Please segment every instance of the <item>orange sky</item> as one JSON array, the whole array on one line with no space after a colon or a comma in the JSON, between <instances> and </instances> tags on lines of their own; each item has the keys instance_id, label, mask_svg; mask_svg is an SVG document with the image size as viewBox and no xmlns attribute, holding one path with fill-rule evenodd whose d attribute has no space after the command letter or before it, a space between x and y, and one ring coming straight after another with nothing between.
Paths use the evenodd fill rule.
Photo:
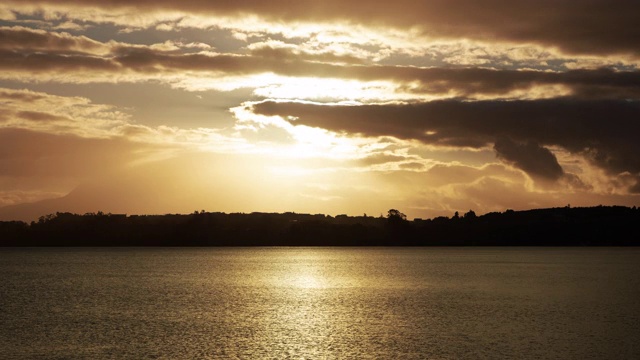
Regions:
<instances>
[{"instance_id":1,"label":"orange sky","mask_svg":"<svg viewBox=\"0 0 640 360\"><path fill-rule=\"evenodd\" d=\"M472 209L477 213L558 206L640 205L640 46L640 3L620 0L614 6L605 1L390 1L182 1L148 0L27 1L0 3L0 220L30 220L51 212L182 213L200 210L229 212L286 211L377 216L394 207L413 217L429 218Z\"/></svg>"}]
</instances>

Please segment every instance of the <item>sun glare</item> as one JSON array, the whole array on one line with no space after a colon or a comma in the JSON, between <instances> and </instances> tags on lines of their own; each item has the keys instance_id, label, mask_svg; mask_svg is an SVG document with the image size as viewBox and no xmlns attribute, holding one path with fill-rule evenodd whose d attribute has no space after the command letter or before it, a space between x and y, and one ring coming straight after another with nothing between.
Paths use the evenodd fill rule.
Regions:
<instances>
[{"instance_id":1,"label":"sun glare","mask_svg":"<svg viewBox=\"0 0 640 360\"><path fill-rule=\"evenodd\" d=\"M349 159L361 157L365 145L370 144L370 140L361 138L344 136L328 130L296 124L296 119L286 120L279 116L266 116L253 113L251 109L251 102L230 109L237 121L236 130L246 130L258 132L268 128L277 128L285 131L290 137L285 142L263 142L255 144L249 151L264 154L271 155L281 158L308 159L312 158Z\"/></svg>"},{"instance_id":2,"label":"sun glare","mask_svg":"<svg viewBox=\"0 0 640 360\"><path fill-rule=\"evenodd\" d=\"M228 76L217 78L213 81L209 78L195 77L187 77L175 82L175 86L193 91L217 90L222 91L233 91L239 89L253 89L254 94L261 97L288 100L332 101L337 102L343 101L364 102L416 99L417 95L402 90L393 82L380 80L374 81L365 81L324 77L300 77L284 76L272 73L257 74L237 76Z\"/></svg>"},{"instance_id":3,"label":"sun glare","mask_svg":"<svg viewBox=\"0 0 640 360\"><path fill-rule=\"evenodd\" d=\"M308 274L298 274L294 276L291 280L291 286L299 288L322 288L324 285L324 280L319 277L313 274L306 273Z\"/></svg>"}]
</instances>

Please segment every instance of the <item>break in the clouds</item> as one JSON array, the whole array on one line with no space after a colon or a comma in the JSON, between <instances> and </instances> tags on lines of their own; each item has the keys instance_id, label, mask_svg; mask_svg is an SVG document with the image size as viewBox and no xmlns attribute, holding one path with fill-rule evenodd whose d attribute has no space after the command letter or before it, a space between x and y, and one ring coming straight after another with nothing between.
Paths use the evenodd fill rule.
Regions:
<instances>
[{"instance_id":1,"label":"break in the clouds","mask_svg":"<svg viewBox=\"0 0 640 360\"><path fill-rule=\"evenodd\" d=\"M0 200L2 217L26 218L44 210L136 212L189 211L193 208L226 211L300 211L333 213L374 214L398 207L411 216L430 217L473 209L479 212L561 205L638 204L640 184L640 137L639 4L635 1L448 1L340 2L238 1L22 1L4 1L0 6Z\"/></svg>"}]
</instances>

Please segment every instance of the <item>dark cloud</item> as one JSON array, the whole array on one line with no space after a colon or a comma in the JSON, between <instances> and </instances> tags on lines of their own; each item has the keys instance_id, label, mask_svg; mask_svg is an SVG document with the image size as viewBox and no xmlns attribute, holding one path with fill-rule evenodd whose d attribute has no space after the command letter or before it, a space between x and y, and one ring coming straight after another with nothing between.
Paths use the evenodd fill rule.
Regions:
<instances>
[{"instance_id":1,"label":"dark cloud","mask_svg":"<svg viewBox=\"0 0 640 360\"><path fill-rule=\"evenodd\" d=\"M619 0L614 3L604 0L571 0L513 1L491 0L481 2L474 0L431 0L418 2L411 0L398 0L390 2L376 1L372 2L327 0L321 2L313 1L263 0L225 1L188 0L181 1L165 0L84 0L80 6L76 0L24 0L12 2L17 6L39 5L45 8L50 7L71 12L78 7L95 7L97 13L126 8L141 13L163 10L174 10L201 15L245 16L254 14L266 19L281 21L314 21L327 22L344 21L372 26L387 26L417 30L427 35L442 38L461 38L537 44L550 47L556 47L568 53L593 54L640 54L637 40L640 36L640 29L637 25L640 19L640 2L633 0ZM106 15L102 21L111 21Z\"/></svg>"},{"instance_id":2,"label":"dark cloud","mask_svg":"<svg viewBox=\"0 0 640 360\"><path fill-rule=\"evenodd\" d=\"M107 58L83 55L66 54L35 52L23 52L4 50L0 50L0 69L5 70L10 70L29 71L27 75L36 73L47 72L66 73L75 72L80 74L84 71L88 71L92 72L99 71L106 71L114 73L124 70L111 60ZM34 80L27 77L23 80Z\"/></svg>"},{"instance_id":3,"label":"dark cloud","mask_svg":"<svg viewBox=\"0 0 640 360\"><path fill-rule=\"evenodd\" d=\"M571 98L559 98L549 100L527 101L461 101L451 100L414 104L402 104L343 106L318 105L305 103L267 101L254 104L253 109L257 114L268 115L292 116L298 119L290 122L345 133L376 137L381 136L392 136L402 139L415 139L424 143L445 146L481 148L494 143L498 137L505 136L517 142L524 143L530 142L542 146L560 146L574 153L580 154L612 172L629 171L633 173L640 173L640 121L640 103L635 101L615 101L611 100L589 101Z\"/></svg>"},{"instance_id":4,"label":"dark cloud","mask_svg":"<svg viewBox=\"0 0 640 360\"><path fill-rule=\"evenodd\" d=\"M593 191L593 186L582 181L579 176L571 173L565 172L561 178L559 179L561 184L563 184L571 189L575 190L586 191ZM619 187L624 189L624 186Z\"/></svg>"},{"instance_id":5,"label":"dark cloud","mask_svg":"<svg viewBox=\"0 0 640 360\"><path fill-rule=\"evenodd\" d=\"M461 97L483 94L500 95L516 90L524 90L543 85L563 85L572 90L575 96L594 98L640 98L640 71L616 71L605 68L589 70L571 70L563 72L550 72L530 70L499 70L483 68L424 68L408 66L395 66L352 64L337 65L303 61L304 60L321 60L321 58L296 53L290 49L275 49L262 47L259 51L252 53L256 56L264 56L270 59L278 59L277 63L267 63L269 70L282 75L332 77L369 81L386 80L394 82L410 84L402 87L405 91L419 93L446 94L452 91ZM333 57L326 61L336 61ZM276 52L277 56L270 52Z\"/></svg>"},{"instance_id":6,"label":"dark cloud","mask_svg":"<svg viewBox=\"0 0 640 360\"><path fill-rule=\"evenodd\" d=\"M458 97L495 96L509 96L510 92L517 90L530 90L543 85L560 85L570 90L575 97L636 99L640 98L640 71L615 71L608 69L584 70L574 70L563 72L548 72L528 70L497 70L478 68L426 68L353 64L358 59L328 53L310 54L287 48L272 48L265 46L254 49L250 55L190 53L181 53L119 43L100 43L84 37L20 28L0 28L0 37L7 42L0 46L0 69L8 71L19 71L28 72L26 76L39 73L74 74L89 82L96 74L117 74L123 76L131 74L148 77L192 71L236 75L256 74L270 72L286 76L325 77L371 81L385 80L398 83L401 91L419 94L453 94ZM79 52L74 50L102 48L104 55Z\"/></svg>"},{"instance_id":7,"label":"dark cloud","mask_svg":"<svg viewBox=\"0 0 640 360\"><path fill-rule=\"evenodd\" d=\"M531 175L535 177L539 177L550 180L557 180L565 174L558 162L554 154L548 149L534 142L517 143L506 137L501 137L493 144L498 157Z\"/></svg>"},{"instance_id":8,"label":"dark cloud","mask_svg":"<svg viewBox=\"0 0 640 360\"><path fill-rule=\"evenodd\" d=\"M412 160L415 158L400 155L390 154L379 153L371 155L359 160L358 162L367 165L374 165L400 162L408 160Z\"/></svg>"},{"instance_id":9,"label":"dark cloud","mask_svg":"<svg viewBox=\"0 0 640 360\"><path fill-rule=\"evenodd\" d=\"M38 30L16 26L14 27L0 27L0 49L7 49L14 50L21 49L42 50L51 52L54 51L83 51L87 52L96 51L103 51L109 46L84 36L74 36L67 33L49 32L42 30Z\"/></svg>"},{"instance_id":10,"label":"dark cloud","mask_svg":"<svg viewBox=\"0 0 640 360\"><path fill-rule=\"evenodd\" d=\"M245 56L229 55L179 54L146 48L119 46L112 48L108 56L98 56L91 54L40 51L35 49L0 50L0 69L36 72L75 73L79 74L101 72L124 75L139 73L149 75L159 75L187 70L196 71L221 72L227 74L249 74L266 72L278 68L280 62L274 59L270 61L261 58Z\"/></svg>"},{"instance_id":11,"label":"dark cloud","mask_svg":"<svg viewBox=\"0 0 640 360\"><path fill-rule=\"evenodd\" d=\"M0 89L0 99L5 100L13 101L17 101L25 103L29 103L44 99L46 96L40 93L33 92L26 90L19 91L4 89Z\"/></svg>"},{"instance_id":12,"label":"dark cloud","mask_svg":"<svg viewBox=\"0 0 640 360\"><path fill-rule=\"evenodd\" d=\"M32 111L19 111L16 115L20 118L31 121L38 122L54 122L59 121L72 120L71 119L59 116L44 112Z\"/></svg>"},{"instance_id":13,"label":"dark cloud","mask_svg":"<svg viewBox=\"0 0 640 360\"><path fill-rule=\"evenodd\" d=\"M543 85L563 85L570 89L575 97L592 98L640 98L640 72L634 71L614 71L606 68L590 70L572 70L564 72L548 72L529 70L498 70L478 68L416 68L388 67L381 72L390 78L408 82L413 81L418 81L420 86L407 89L411 91L429 93L445 93L452 90L459 92L460 96L470 96L482 94L490 94L494 95L503 94L516 90L524 90Z\"/></svg>"},{"instance_id":14,"label":"dark cloud","mask_svg":"<svg viewBox=\"0 0 640 360\"><path fill-rule=\"evenodd\" d=\"M197 54L175 54L149 49L120 47L114 50L115 56L112 61L117 64L123 69L132 70L142 72L154 72L158 73L189 70L196 71L223 72L227 74L246 74L261 73L273 68L277 68L278 61L265 61L264 59L245 56L223 54L219 55Z\"/></svg>"}]
</instances>

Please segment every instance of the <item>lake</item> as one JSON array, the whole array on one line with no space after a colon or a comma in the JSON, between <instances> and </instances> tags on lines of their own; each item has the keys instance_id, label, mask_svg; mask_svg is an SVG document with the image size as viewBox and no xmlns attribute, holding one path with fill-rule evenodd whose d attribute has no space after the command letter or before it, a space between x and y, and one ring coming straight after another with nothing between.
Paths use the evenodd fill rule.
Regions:
<instances>
[{"instance_id":1,"label":"lake","mask_svg":"<svg viewBox=\"0 0 640 360\"><path fill-rule=\"evenodd\" d=\"M640 248L44 248L0 249L0 359L287 359L640 359Z\"/></svg>"}]
</instances>

